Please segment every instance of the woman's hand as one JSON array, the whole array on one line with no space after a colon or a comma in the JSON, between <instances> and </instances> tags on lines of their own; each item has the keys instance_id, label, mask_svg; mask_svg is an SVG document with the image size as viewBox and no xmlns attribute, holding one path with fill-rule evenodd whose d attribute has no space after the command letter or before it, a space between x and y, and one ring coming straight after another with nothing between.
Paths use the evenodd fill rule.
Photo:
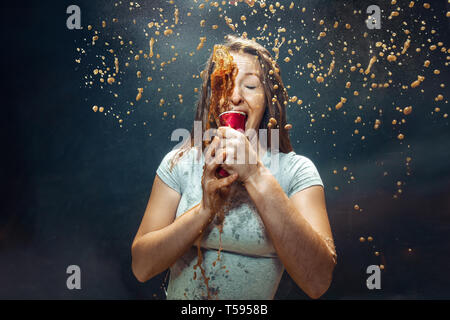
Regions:
<instances>
[{"instance_id":1,"label":"woman's hand","mask_svg":"<svg viewBox=\"0 0 450 320\"><path fill-rule=\"evenodd\" d=\"M203 195L201 203L201 210L206 210L210 216L211 221L217 213L219 216L220 220L224 218L220 214L223 210L225 204L226 204L228 196L230 192L231 184L238 178L238 174L236 173L224 178L218 178L216 173L226 157L226 153L224 149L218 148L220 144L220 140L218 137L214 137L213 141L208 147L205 154L205 164L203 169L202 184Z\"/></svg>"},{"instance_id":2,"label":"woman's hand","mask_svg":"<svg viewBox=\"0 0 450 320\"><path fill-rule=\"evenodd\" d=\"M226 157L223 165L221 166L230 174L238 173L238 180L244 183L252 176L258 172L258 166L262 166L257 153L244 133L229 127L221 127L217 129L217 134L220 140L219 150L225 153Z\"/></svg>"}]
</instances>

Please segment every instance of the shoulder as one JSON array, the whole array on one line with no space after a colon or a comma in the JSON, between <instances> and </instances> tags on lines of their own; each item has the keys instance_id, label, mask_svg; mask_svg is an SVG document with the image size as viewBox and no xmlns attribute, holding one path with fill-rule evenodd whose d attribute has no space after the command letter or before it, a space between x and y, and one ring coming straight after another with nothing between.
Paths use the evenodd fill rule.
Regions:
<instances>
[{"instance_id":1,"label":"shoulder","mask_svg":"<svg viewBox=\"0 0 450 320\"><path fill-rule=\"evenodd\" d=\"M196 155L198 155L198 151L194 148L177 148L170 150L163 158L163 162L175 162L176 164L191 163L196 159Z\"/></svg>"},{"instance_id":2,"label":"shoulder","mask_svg":"<svg viewBox=\"0 0 450 320\"><path fill-rule=\"evenodd\" d=\"M298 154L294 151L292 151L288 153L280 153L280 156L281 164L289 168L296 168L298 169L306 167L315 166L312 160L309 158L305 156Z\"/></svg>"},{"instance_id":3,"label":"shoulder","mask_svg":"<svg viewBox=\"0 0 450 320\"><path fill-rule=\"evenodd\" d=\"M202 152L193 146L192 148L179 148L173 149L166 154L161 162L160 167L165 168L165 170L172 172L173 171L189 171L194 169L198 167L202 168L203 166L204 158Z\"/></svg>"},{"instance_id":4,"label":"shoulder","mask_svg":"<svg viewBox=\"0 0 450 320\"><path fill-rule=\"evenodd\" d=\"M177 149L173 149L166 154L163 158L156 172L160 179L170 187L179 193L182 194L188 180L190 176L185 173L193 170L191 169L197 167L192 165L196 162L195 161L197 152L192 148L186 149Z\"/></svg>"},{"instance_id":5,"label":"shoulder","mask_svg":"<svg viewBox=\"0 0 450 320\"><path fill-rule=\"evenodd\" d=\"M323 182L317 169L315 165L311 159L305 156L297 154L293 151L284 155L284 162L282 159L281 162L287 177L285 178L289 179L289 186L287 194L290 197L297 192L314 185L324 186Z\"/></svg>"},{"instance_id":6,"label":"shoulder","mask_svg":"<svg viewBox=\"0 0 450 320\"><path fill-rule=\"evenodd\" d=\"M318 170L316 166L311 159L305 156L296 153L293 151L284 155L284 161L280 160L283 170L290 179L292 184L308 184L312 183L316 184L323 185L323 183Z\"/></svg>"},{"instance_id":7,"label":"shoulder","mask_svg":"<svg viewBox=\"0 0 450 320\"><path fill-rule=\"evenodd\" d=\"M182 150L178 148L175 149L173 149L168 152L164 155L163 160L170 161L174 159L177 154Z\"/></svg>"}]
</instances>

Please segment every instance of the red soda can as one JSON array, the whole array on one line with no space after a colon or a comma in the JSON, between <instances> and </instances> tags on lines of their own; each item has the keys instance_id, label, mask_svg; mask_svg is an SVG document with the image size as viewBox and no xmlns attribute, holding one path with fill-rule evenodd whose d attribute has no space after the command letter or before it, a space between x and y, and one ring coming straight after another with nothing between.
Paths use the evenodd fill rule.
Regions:
<instances>
[{"instance_id":1,"label":"red soda can","mask_svg":"<svg viewBox=\"0 0 450 320\"><path fill-rule=\"evenodd\" d=\"M221 113L219 116L220 125L223 126L227 126L232 128L236 130L245 130L246 115L244 112L236 111L228 111ZM224 169L219 167L218 172L219 176L224 177L230 176L229 175L229 173L225 170Z\"/></svg>"}]
</instances>

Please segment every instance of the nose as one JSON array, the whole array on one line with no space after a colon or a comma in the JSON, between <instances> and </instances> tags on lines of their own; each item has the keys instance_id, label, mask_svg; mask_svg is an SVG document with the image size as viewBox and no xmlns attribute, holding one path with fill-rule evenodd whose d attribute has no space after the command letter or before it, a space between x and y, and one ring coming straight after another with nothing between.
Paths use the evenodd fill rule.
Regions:
<instances>
[{"instance_id":1,"label":"nose","mask_svg":"<svg viewBox=\"0 0 450 320\"><path fill-rule=\"evenodd\" d=\"M230 101L233 106L239 106L243 101L243 100L240 89L238 86L235 86L233 89L232 93L230 97Z\"/></svg>"}]
</instances>

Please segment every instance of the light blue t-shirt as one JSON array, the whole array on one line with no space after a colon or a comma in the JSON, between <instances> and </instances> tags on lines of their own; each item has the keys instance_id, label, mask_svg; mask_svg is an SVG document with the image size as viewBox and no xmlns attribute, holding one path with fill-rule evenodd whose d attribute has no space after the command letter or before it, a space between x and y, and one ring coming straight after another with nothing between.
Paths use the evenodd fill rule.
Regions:
<instances>
[{"instance_id":1,"label":"light blue t-shirt","mask_svg":"<svg viewBox=\"0 0 450 320\"><path fill-rule=\"evenodd\" d=\"M233 185L233 200L231 206L225 215L222 234L220 234L218 225L213 221L204 232L201 244L203 259L202 266L208 279L209 299L273 299L278 287L284 268L276 253L254 204L243 186L235 181ZM179 149L173 150L166 155L157 170L157 174L162 181L181 195L176 215L177 217L201 202L202 194L201 179L203 172L204 156L197 157L199 150L192 148L171 168L170 161ZM308 187L315 185L324 186L319 174L311 160L294 152L286 153L272 153L268 151L260 160L270 170L288 197ZM167 299L208 299L208 292L205 280L199 267L194 269L198 258L197 247L193 245L170 269L170 278L167 290ZM219 236L221 236L222 251L218 260Z\"/></svg>"}]
</instances>

